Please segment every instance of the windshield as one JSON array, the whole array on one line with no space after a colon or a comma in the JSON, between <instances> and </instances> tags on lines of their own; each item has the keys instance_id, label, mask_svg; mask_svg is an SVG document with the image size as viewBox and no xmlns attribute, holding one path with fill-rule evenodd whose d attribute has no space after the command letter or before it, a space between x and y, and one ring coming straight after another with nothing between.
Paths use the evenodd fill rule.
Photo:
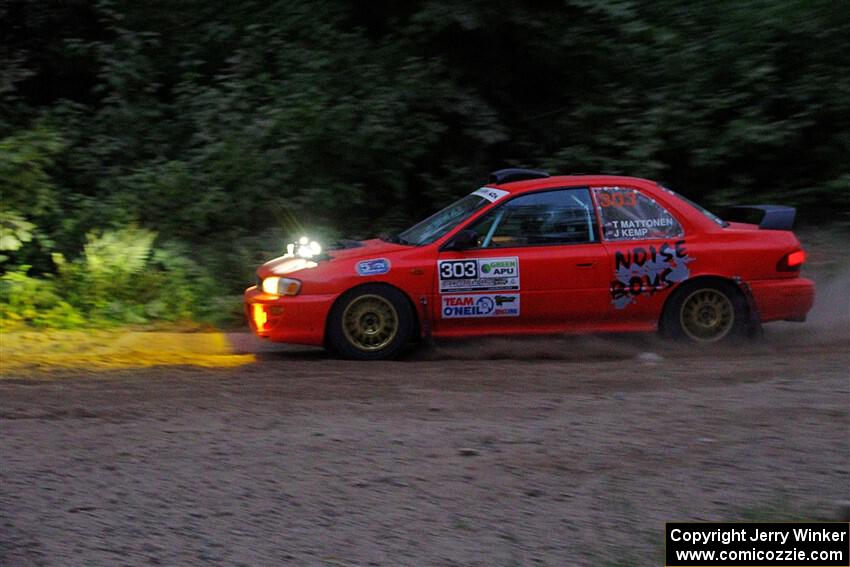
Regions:
<instances>
[{"instance_id":1,"label":"windshield","mask_svg":"<svg viewBox=\"0 0 850 567\"><path fill-rule=\"evenodd\" d=\"M666 187L661 187L666 191L692 206L705 216L717 224L722 227L726 227L729 223L725 221L710 211L686 197Z\"/></svg>"},{"instance_id":2,"label":"windshield","mask_svg":"<svg viewBox=\"0 0 850 567\"><path fill-rule=\"evenodd\" d=\"M476 193L464 197L403 232L398 235L398 239L401 243L419 246L432 243L447 233L453 228L476 212L490 203L492 201Z\"/></svg>"}]
</instances>

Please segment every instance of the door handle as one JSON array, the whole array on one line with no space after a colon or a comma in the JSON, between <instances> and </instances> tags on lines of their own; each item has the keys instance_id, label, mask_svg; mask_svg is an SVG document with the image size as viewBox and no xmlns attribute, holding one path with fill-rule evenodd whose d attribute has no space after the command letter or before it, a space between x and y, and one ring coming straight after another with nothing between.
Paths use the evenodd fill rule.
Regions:
<instances>
[{"instance_id":1,"label":"door handle","mask_svg":"<svg viewBox=\"0 0 850 567\"><path fill-rule=\"evenodd\" d=\"M595 263L593 262L587 262L583 263L577 263L576 266L580 268L588 268L593 267Z\"/></svg>"}]
</instances>

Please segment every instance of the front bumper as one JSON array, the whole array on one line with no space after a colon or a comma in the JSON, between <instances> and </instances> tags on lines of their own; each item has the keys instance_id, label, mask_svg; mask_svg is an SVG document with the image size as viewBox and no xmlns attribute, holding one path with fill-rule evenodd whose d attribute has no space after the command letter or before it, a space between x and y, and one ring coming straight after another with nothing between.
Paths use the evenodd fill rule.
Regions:
<instances>
[{"instance_id":1,"label":"front bumper","mask_svg":"<svg viewBox=\"0 0 850 567\"><path fill-rule=\"evenodd\" d=\"M814 282L806 278L795 278L791 279L762 280L747 282L756 305L760 321L765 322L777 320L790 320L803 321L813 305L815 294Z\"/></svg>"},{"instance_id":2,"label":"front bumper","mask_svg":"<svg viewBox=\"0 0 850 567\"><path fill-rule=\"evenodd\" d=\"M276 342L321 346L324 342L325 326L328 313L335 299L335 295L311 295L281 296L266 294L253 285L244 292L244 301L247 319L252 330L257 336Z\"/></svg>"}]
</instances>

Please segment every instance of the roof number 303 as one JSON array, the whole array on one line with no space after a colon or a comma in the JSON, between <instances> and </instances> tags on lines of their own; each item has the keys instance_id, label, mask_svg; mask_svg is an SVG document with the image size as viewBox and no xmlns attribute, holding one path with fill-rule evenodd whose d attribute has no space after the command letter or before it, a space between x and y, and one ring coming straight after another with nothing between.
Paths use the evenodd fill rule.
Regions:
<instances>
[{"instance_id":1,"label":"roof number 303","mask_svg":"<svg viewBox=\"0 0 850 567\"><path fill-rule=\"evenodd\" d=\"M454 262L442 262L440 266L440 273L441 279L452 279L473 278L477 278L477 263L474 261L458 261Z\"/></svg>"},{"instance_id":2,"label":"roof number 303","mask_svg":"<svg viewBox=\"0 0 850 567\"><path fill-rule=\"evenodd\" d=\"M599 192L597 195L599 203L601 207L635 207L637 204L636 192L617 192L613 193L603 192Z\"/></svg>"}]
</instances>

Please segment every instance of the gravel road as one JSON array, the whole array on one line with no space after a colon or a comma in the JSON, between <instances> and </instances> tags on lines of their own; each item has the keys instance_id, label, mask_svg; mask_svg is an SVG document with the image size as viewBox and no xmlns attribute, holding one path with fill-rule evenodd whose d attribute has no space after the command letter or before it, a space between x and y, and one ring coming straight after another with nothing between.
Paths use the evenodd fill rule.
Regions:
<instances>
[{"instance_id":1,"label":"gravel road","mask_svg":"<svg viewBox=\"0 0 850 567\"><path fill-rule=\"evenodd\" d=\"M791 332L782 327L759 344L693 351L647 339L576 338L479 342L424 348L399 362L355 363L332 359L317 350L259 346L248 336L233 336L238 350L258 352L258 363L225 370L168 368L0 380L0 565L662 565L664 521L811 518L833 519L835 502L850 497L850 345L843 334L810 337L802 326Z\"/></svg>"}]
</instances>

